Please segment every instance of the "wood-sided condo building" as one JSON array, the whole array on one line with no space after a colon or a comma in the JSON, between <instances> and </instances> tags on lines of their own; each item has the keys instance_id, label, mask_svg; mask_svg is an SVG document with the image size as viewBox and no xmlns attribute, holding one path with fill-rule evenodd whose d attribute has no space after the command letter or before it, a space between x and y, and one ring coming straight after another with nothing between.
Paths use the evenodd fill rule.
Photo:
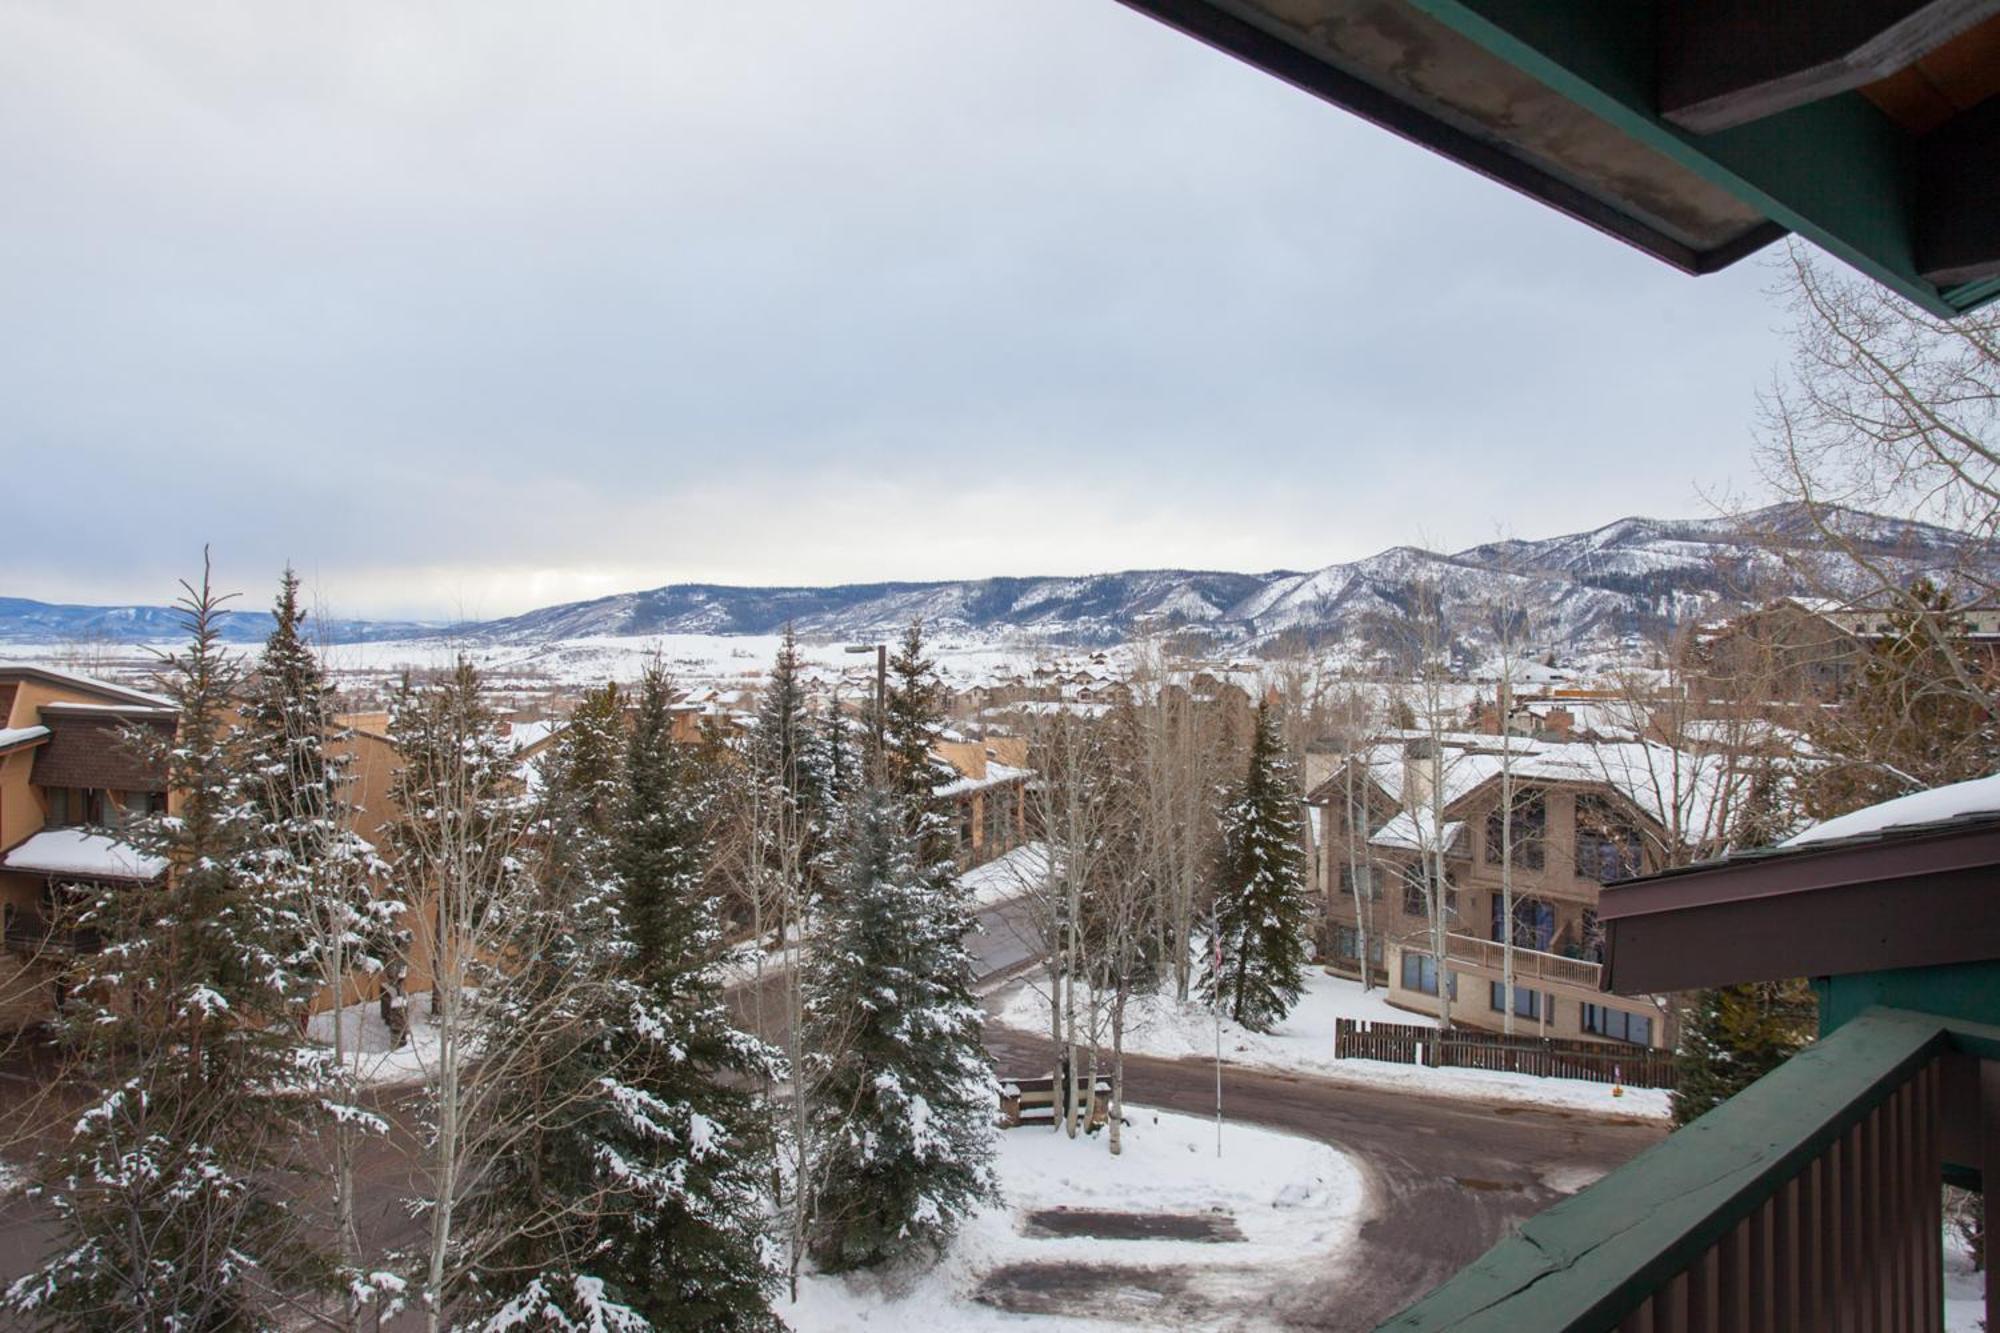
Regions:
<instances>
[{"instance_id":1,"label":"wood-sided condo building","mask_svg":"<svg viewBox=\"0 0 2000 1333\"><path fill-rule=\"evenodd\" d=\"M167 809L169 794L163 768L134 734L151 730L170 740L178 717L170 702L148 693L50 668L0 663L0 924L4 924L5 954L0 959L0 1027L12 1028L44 1019L53 1013L63 961L76 950L96 947L98 941L63 927L65 898L77 894L79 885L110 880L152 881L164 874L164 863L140 854L120 838L119 829L135 816Z\"/></svg>"},{"instance_id":2,"label":"wood-sided condo building","mask_svg":"<svg viewBox=\"0 0 2000 1333\"><path fill-rule=\"evenodd\" d=\"M1450 988L1453 1022L1499 1032L1505 1025L1503 847L1511 839L1515 1032L1671 1049L1676 1036L1669 1007L1650 998L1603 994L1603 940L1598 908L1603 884L1688 859L1702 846L1718 844L1728 809L1743 780L1727 755L1690 753L1652 742L1547 741L1477 733L1400 732L1384 735L1316 782L1307 799L1317 812L1324 914L1323 955L1337 969L1359 977L1364 932L1371 970L1386 984L1388 1002L1427 1016L1438 1012L1440 985ZM1426 885L1439 847L1444 853L1447 968L1440 979L1433 950ZM1503 793L1511 786L1512 828L1503 826Z\"/></svg>"},{"instance_id":3,"label":"wood-sided condo building","mask_svg":"<svg viewBox=\"0 0 2000 1333\"><path fill-rule=\"evenodd\" d=\"M2000 1110L2000 775L1914 795L1836 819L1778 846L1636 879L1605 892L1606 985L1615 992L1675 990L1810 976L1820 1001L1820 1039L1744 1090L1584 1191L1550 1208L1382 1328L1476 1333L1695 1330L1734 1333L1791 1330L1885 1333L1943 1328L1942 1185L1981 1189L1987 1236L1999 1227ZM2000 1328L2000 1264L1985 1268L1985 1327Z\"/></svg>"}]
</instances>

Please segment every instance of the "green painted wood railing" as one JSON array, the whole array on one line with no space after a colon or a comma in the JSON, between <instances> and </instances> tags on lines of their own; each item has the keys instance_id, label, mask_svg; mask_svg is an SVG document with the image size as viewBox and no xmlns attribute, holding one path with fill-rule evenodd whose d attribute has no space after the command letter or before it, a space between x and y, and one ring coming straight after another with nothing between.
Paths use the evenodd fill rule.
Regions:
<instances>
[{"instance_id":1,"label":"green painted wood railing","mask_svg":"<svg viewBox=\"0 0 2000 1333\"><path fill-rule=\"evenodd\" d=\"M1416 1304L1381 1326L1381 1333L1450 1330L1456 1333L1587 1333L1613 1329L1724 1242L1737 1227L1945 1054L1955 1049L1988 1059L2000 1054L2000 1029L1904 1010L1877 1008L1866 1011L1723 1104L1579 1194L1546 1210Z\"/></svg>"}]
</instances>

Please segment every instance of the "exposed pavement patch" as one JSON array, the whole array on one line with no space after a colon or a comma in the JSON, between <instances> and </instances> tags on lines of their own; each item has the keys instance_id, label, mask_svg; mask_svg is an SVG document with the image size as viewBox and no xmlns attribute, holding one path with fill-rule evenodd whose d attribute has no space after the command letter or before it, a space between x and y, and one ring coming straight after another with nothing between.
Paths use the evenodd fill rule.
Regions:
<instances>
[{"instance_id":1,"label":"exposed pavement patch","mask_svg":"<svg viewBox=\"0 0 2000 1333\"><path fill-rule=\"evenodd\" d=\"M1245 1239L1233 1216L1224 1212L1196 1213L1150 1213L1065 1207L1035 1210L1022 1216L1019 1233L1032 1237L1080 1237L1109 1240L1161 1240L1218 1243L1241 1242Z\"/></svg>"},{"instance_id":2,"label":"exposed pavement patch","mask_svg":"<svg viewBox=\"0 0 2000 1333\"><path fill-rule=\"evenodd\" d=\"M1053 1262L1010 1264L987 1274L974 1293L975 1301L1013 1313L1130 1320L1156 1327L1172 1327L1205 1313L1205 1302L1194 1293L1191 1273L1177 1268L1141 1268L1110 1265Z\"/></svg>"}]
</instances>

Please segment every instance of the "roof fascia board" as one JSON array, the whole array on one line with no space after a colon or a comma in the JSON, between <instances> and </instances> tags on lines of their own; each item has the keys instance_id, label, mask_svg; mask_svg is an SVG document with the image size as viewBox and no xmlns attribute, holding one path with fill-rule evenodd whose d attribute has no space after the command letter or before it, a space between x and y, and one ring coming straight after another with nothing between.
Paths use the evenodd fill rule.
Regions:
<instances>
[{"instance_id":1,"label":"roof fascia board","mask_svg":"<svg viewBox=\"0 0 2000 1333\"><path fill-rule=\"evenodd\" d=\"M1123 4L1415 144L1440 153L1495 182L1520 191L1613 238L1625 242L1692 276L1714 271L1782 237L1782 227L1755 228L1737 243L1706 256L1570 183L1410 105L1323 60L1283 31L1227 0L1119 0Z\"/></svg>"}]
</instances>

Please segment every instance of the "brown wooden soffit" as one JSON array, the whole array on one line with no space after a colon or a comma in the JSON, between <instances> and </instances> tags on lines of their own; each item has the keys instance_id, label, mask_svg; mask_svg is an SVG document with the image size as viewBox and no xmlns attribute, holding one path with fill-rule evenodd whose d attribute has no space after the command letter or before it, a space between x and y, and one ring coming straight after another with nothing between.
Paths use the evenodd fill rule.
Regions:
<instances>
[{"instance_id":1,"label":"brown wooden soffit","mask_svg":"<svg viewBox=\"0 0 2000 1333\"><path fill-rule=\"evenodd\" d=\"M2000 959L2000 821L1989 820L1931 831L1738 859L1627 882L1604 890L1599 911L1606 938L1605 990L1622 994L1653 994L1727 984Z\"/></svg>"}]
</instances>

